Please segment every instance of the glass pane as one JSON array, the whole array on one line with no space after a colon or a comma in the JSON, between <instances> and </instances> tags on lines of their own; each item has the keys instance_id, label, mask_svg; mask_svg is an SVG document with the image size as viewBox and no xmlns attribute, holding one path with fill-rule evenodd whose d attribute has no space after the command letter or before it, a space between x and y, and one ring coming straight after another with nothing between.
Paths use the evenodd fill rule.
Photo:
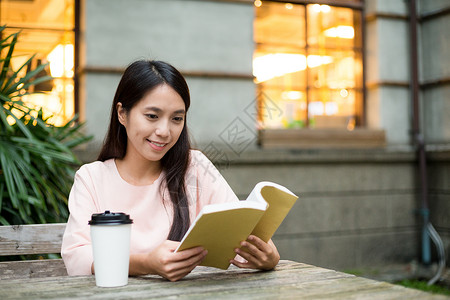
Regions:
<instances>
[{"instance_id":1,"label":"glass pane","mask_svg":"<svg viewBox=\"0 0 450 300\"><path fill-rule=\"evenodd\" d=\"M260 6L256 6L256 16L254 24L254 39L256 44L260 44L276 46L281 48L288 47L296 47L305 48L305 36L304 7L305 6L288 3L262 2L261 1Z\"/></svg>"},{"instance_id":2,"label":"glass pane","mask_svg":"<svg viewBox=\"0 0 450 300\"><path fill-rule=\"evenodd\" d=\"M319 48L325 47L332 48L351 48L355 47L354 43L355 33L355 28L354 11L349 8L344 8L334 7L327 5L311 4L313 5L307 5L308 21L307 27L308 45L312 47Z\"/></svg>"},{"instance_id":3,"label":"glass pane","mask_svg":"<svg viewBox=\"0 0 450 300\"><path fill-rule=\"evenodd\" d=\"M356 120L355 110L356 100L356 92L354 89L340 88L334 89L324 88L320 89L312 88L309 92L308 114L310 127L315 128L336 128L353 130L354 128Z\"/></svg>"},{"instance_id":4,"label":"glass pane","mask_svg":"<svg viewBox=\"0 0 450 300\"><path fill-rule=\"evenodd\" d=\"M360 11L351 9L318 4L298 5L288 3L255 1L256 10L255 29L255 37L256 47L253 60L253 71L258 88L259 120L261 128L339 128L352 130L362 114L362 47Z\"/></svg>"},{"instance_id":5,"label":"glass pane","mask_svg":"<svg viewBox=\"0 0 450 300\"><path fill-rule=\"evenodd\" d=\"M259 86L258 88L260 91L258 99L258 104L259 120L261 128L303 128L306 124L306 94L305 90L286 90L274 87Z\"/></svg>"},{"instance_id":6,"label":"glass pane","mask_svg":"<svg viewBox=\"0 0 450 300\"><path fill-rule=\"evenodd\" d=\"M256 48L254 54L253 71L259 92L258 102L259 114L259 123L262 128L301 128L306 126L306 79L305 30L305 6L286 3L262 2L260 6L256 5L255 36Z\"/></svg>"},{"instance_id":7,"label":"glass pane","mask_svg":"<svg viewBox=\"0 0 450 300\"><path fill-rule=\"evenodd\" d=\"M355 122L357 114L357 108L360 102L360 98L356 96L355 89L361 89L356 80L357 62L352 51L335 51L317 50L310 53L308 57L308 81L309 85L308 106L308 113L310 120L310 126L316 128L341 128L354 129L347 126Z\"/></svg>"},{"instance_id":8,"label":"glass pane","mask_svg":"<svg viewBox=\"0 0 450 300\"><path fill-rule=\"evenodd\" d=\"M21 31L14 52L14 58L12 62L12 67L15 71L34 54L37 54L31 64L33 68L40 64L50 63L44 73L39 75L51 75L54 79L31 88L28 92L37 92L36 94L28 95L22 99L30 106L37 108L42 107L45 117L53 116L48 122L57 125L61 125L74 116L74 85L73 81L74 69L74 0L63 0L57 1L43 0L41 1L1 1L1 24L7 24L8 28L5 31L5 35ZM24 69L21 76L25 76L28 69Z\"/></svg>"},{"instance_id":9,"label":"glass pane","mask_svg":"<svg viewBox=\"0 0 450 300\"><path fill-rule=\"evenodd\" d=\"M360 108L362 101L360 90L362 90L362 69L360 27L359 12L346 8L334 7L326 5L313 4L307 6L307 39L309 48L308 55L308 116L310 128L339 128L352 130L358 120L358 115L362 112Z\"/></svg>"},{"instance_id":10,"label":"glass pane","mask_svg":"<svg viewBox=\"0 0 450 300\"><path fill-rule=\"evenodd\" d=\"M309 86L317 88L322 88L327 87L331 89L342 88L356 88L356 62L353 51L338 51L318 50L316 51L310 51L308 58L308 78Z\"/></svg>"},{"instance_id":11,"label":"glass pane","mask_svg":"<svg viewBox=\"0 0 450 300\"><path fill-rule=\"evenodd\" d=\"M255 52L254 65L255 74L259 89L264 96L260 101L259 106L263 110L260 115L260 125L265 128L281 128L304 127L306 123L306 60L304 52L297 53L289 52L282 52L274 53L263 51ZM277 114L266 111L270 108Z\"/></svg>"}]
</instances>

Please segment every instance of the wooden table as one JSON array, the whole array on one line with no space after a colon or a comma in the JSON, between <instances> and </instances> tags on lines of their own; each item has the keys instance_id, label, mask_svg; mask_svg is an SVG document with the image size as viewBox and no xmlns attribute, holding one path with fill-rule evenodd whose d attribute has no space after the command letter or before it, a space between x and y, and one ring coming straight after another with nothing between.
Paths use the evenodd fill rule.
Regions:
<instances>
[{"instance_id":1,"label":"wooden table","mask_svg":"<svg viewBox=\"0 0 450 300\"><path fill-rule=\"evenodd\" d=\"M192 299L449 299L448 297L435 295L391 284L358 277L348 274L314 266L290 261L281 261L275 270L266 272L262 271L246 270L231 267L226 271L202 267L197 268L185 278L177 282L170 282L157 276L131 277L127 286L112 288L104 288L96 287L94 276L81 276L71 277L67 276L24 279L12 279L0 281L0 299L67 299L71 298L90 299L147 299L151 298Z\"/></svg>"}]
</instances>

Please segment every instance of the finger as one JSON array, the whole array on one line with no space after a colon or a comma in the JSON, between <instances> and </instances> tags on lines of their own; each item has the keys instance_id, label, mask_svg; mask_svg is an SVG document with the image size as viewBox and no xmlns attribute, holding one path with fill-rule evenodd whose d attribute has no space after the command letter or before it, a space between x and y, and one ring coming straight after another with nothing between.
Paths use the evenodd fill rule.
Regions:
<instances>
[{"instance_id":1,"label":"finger","mask_svg":"<svg viewBox=\"0 0 450 300\"><path fill-rule=\"evenodd\" d=\"M177 262L171 265L169 269L170 270L165 277L170 280L173 281L179 280L191 272L195 267L201 263L206 256L207 255L207 251L206 250L202 251L199 255L193 256L188 259L183 261Z\"/></svg>"},{"instance_id":2,"label":"finger","mask_svg":"<svg viewBox=\"0 0 450 300\"><path fill-rule=\"evenodd\" d=\"M256 236L252 235L250 235L247 239L248 241L254 245L260 250L263 252L267 252L272 247L267 243L263 241L263 240Z\"/></svg>"},{"instance_id":3,"label":"finger","mask_svg":"<svg viewBox=\"0 0 450 300\"><path fill-rule=\"evenodd\" d=\"M253 268L254 270L255 266L251 263L249 263L246 259L239 255L237 255L233 258L235 259L230 260L230 263L240 268Z\"/></svg>"},{"instance_id":4,"label":"finger","mask_svg":"<svg viewBox=\"0 0 450 300\"><path fill-rule=\"evenodd\" d=\"M247 264L244 263L244 265L253 266L251 267L257 268L261 259L257 254L263 254L259 251L259 249L257 253L250 251L244 250L236 247L235 252L238 254L247 261ZM242 262L240 262L240 265L242 265Z\"/></svg>"},{"instance_id":5,"label":"finger","mask_svg":"<svg viewBox=\"0 0 450 300\"><path fill-rule=\"evenodd\" d=\"M240 250L248 253L254 256L261 256L263 253L263 251L253 244L248 241L242 241L241 244L241 248Z\"/></svg>"},{"instance_id":6,"label":"finger","mask_svg":"<svg viewBox=\"0 0 450 300\"><path fill-rule=\"evenodd\" d=\"M268 243L269 248L270 246L270 251L269 253L274 256L277 257L278 261L280 258L280 256L276 247L272 240L269 240Z\"/></svg>"},{"instance_id":7,"label":"finger","mask_svg":"<svg viewBox=\"0 0 450 300\"><path fill-rule=\"evenodd\" d=\"M195 267L196 266L189 266L191 267L186 267L179 269L175 269L169 273L165 276L168 280L172 281L176 281L184 277L190 273Z\"/></svg>"},{"instance_id":8,"label":"finger","mask_svg":"<svg viewBox=\"0 0 450 300\"><path fill-rule=\"evenodd\" d=\"M278 261L279 259L279 255L275 245L271 239L267 243L255 236L251 235L248 239L256 247L257 247L260 252L254 252L254 256L255 256L264 261L269 260ZM265 261L264 264L266 264Z\"/></svg>"},{"instance_id":9,"label":"finger","mask_svg":"<svg viewBox=\"0 0 450 300\"><path fill-rule=\"evenodd\" d=\"M271 269L278 262L279 258L277 258L274 252L274 248L260 239L254 236L249 236L248 241L244 241L241 243L242 247L235 252L240 255L248 261L250 265L256 268L261 269ZM250 241L254 242L261 247L258 247L250 242Z\"/></svg>"},{"instance_id":10,"label":"finger","mask_svg":"<svg viewBox=\"0 0 450 300\"><path fill-rule=\"evenodd\" d=\"M233 259L229 261L231 262L230 263L240 268L253 269L256 267L252 264L248 262L243 262Z\"/></svg>"},{"instance_id":11,"label":"finger","mask_svg":"<svg viewBox=\"0 0 450 300\"><path fill-rule=\"evenodd\" d=\"M180 270L186 268L190 268L190 267L194 268L203 261L207 254L207 250L203 250L203 251L194 255L192 255L183 259L180 259L180 257L177 257L177 259L172 261L172 263L170 267L170 270Z\"/></svg>"},{"instance_id":12,"label":"finger","mask_svg":"<svg viewBox=\"0 0 450 300\"><path fill-rule=\"evenodd\" d=\"M200 264L204 259L208 253L208 251L207 250L203 250L203 251L196 255L191 257L190 258L186 260L186 264L194 267Z\"/></svg>"},{"instance_id":13,"label":"finger","mask_svg":"<svg viewBox=\"0 0 450 300\"><path fill-rule=\"evenodd\" d=\"M178 252L174 253L174 257L175 261L184 261L202 254L203 251L207 251L202 247L197 247L188 249Z\"/></svg>"},{"instance_id":14,"label":"finger","mask_svg":"<svg viewBox=\"0 0 450 300\"><path fill-rule=\"evenodd\" d=\"M170 252L175 252L180 243L180 242L168 240L166 240L161 246L165 249Z\"/></svg>"}]
</instances>

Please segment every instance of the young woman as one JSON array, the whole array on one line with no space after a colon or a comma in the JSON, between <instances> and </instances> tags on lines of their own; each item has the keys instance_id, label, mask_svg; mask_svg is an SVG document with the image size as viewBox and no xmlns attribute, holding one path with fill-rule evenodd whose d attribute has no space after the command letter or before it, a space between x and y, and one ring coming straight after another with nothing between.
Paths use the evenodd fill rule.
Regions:
<instances>
[{"instance_id":1,"label":"young woman","mask_svg":"<svg viewBox=\"0 0 450 300\"><path fill-rule=\"evenodd\" d=\"M208 253L205 249L198 247L173 253L192 221L204 205L238 200L229 186L210 161L199 151L191 150L186 123L186 115L190 105L189 89L182 75L172 66L164 62L139 60L131 64L124 72L113 100L109 127L104 143L97 161L83 166L77 171L69 198L69 217L63 239L62 256L69 275L85 275L94 273L90 234L88 222L93 214L107 210L128 213L133 220L130 249L129 275L157 274L172 281L179 280L191 272ZM245 259L231 260L232 264L242 268L273 269L279 261L279 255L272 241L266 243L254 236L250 236L235 252Z\"/></svg>"}]
</instances>

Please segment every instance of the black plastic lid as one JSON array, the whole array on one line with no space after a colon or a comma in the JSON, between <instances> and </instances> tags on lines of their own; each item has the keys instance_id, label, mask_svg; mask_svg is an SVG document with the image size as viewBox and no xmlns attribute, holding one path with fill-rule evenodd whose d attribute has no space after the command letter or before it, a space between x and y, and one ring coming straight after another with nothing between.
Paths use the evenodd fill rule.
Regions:
<instances>
[{"instance_id":1,"label":"black plastic lid","mask_svg":"<svg viewBox=\"0 0 450 300\"><path fill-rule=\"evenodd\" d=\"M128 224L132 224L133 222L129 215L120 212L118 213L111 212L107 209L104 213L92 214L91 220L87 223L90 225L115 225Z\"/></svg>"}]
</instances>

